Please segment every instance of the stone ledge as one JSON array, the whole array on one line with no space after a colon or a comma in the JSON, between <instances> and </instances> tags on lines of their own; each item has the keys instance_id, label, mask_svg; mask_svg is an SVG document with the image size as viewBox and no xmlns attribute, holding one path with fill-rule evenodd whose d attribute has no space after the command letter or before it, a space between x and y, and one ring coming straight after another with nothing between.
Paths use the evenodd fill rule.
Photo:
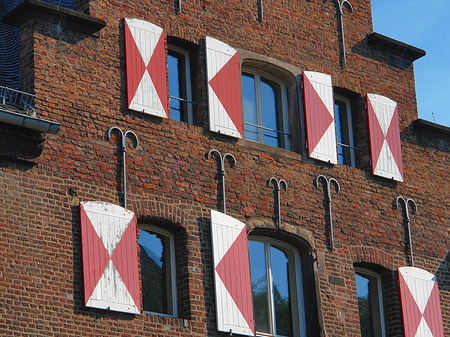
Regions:
<instances>
[{"instance_id":1,"label":"stone ledge","mask_svg":"<svg viewBox=\"0 0 450 337\"><path fill-rule=\"evenodd\" d=\"M371 33L373 34L368 35L368 42L371 47L408 60L412 62L426 55L426 51L422 49L413 46L397 40L391 38L375 32Z\"/></svg>"},{"instance_id":2,"label":"stone ledge","mask_svg":"<svg viewBox=\"0 0 450 337\"><path fill-rule=\"evenodd\" d=\"M39 0L26 0L2 18L2 22L18 27L22 26L26 22L32 19L37 19L64 27L71 30L91 35L97 32L106 26L106 22L101 19L92 17L88 15L72 10L49 3Z\"/></svg>"}]
</instances>

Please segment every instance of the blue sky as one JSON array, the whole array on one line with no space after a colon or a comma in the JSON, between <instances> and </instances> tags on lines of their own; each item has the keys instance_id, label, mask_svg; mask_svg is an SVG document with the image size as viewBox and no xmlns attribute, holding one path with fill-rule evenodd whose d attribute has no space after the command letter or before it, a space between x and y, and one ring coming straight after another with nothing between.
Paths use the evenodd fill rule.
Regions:
<instances>
[{"instance_id":1,"label":"blue sky","mask_svg":"<svg viewBox=\"0 0 450 337\"><path fill-rule=\"evenodd\" d=\"M450 70L450 0L371 0L372 8L374 31L425 50L427 55L414 62L416 88L419 117L423 119L450 127Z\"/></svg>"}]
</instances>

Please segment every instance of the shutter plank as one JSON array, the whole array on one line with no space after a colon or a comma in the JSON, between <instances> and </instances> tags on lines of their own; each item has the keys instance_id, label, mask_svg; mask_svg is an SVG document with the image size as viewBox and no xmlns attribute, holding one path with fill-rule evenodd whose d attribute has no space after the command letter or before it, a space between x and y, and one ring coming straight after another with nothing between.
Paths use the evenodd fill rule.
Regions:
<instances>
[{"instance_id":1,"label":"shutter plank","mask_svg":"<svg viewBox=\"0 0 450 337\"><path fill-rule=\"evenodd\" d=\"M403 173L401 147L398 114L397 103L389 98L380 95L372 94L367 94L367 104L369 127L369 132L371 148L372 172L374 175L403 182Z\"/></svg>"},{"instance_id":2,"label":"shutter plank","mask_svg":"<svg viewBox=\"0 0 450 337\"><path fill-rule=\"evenodd\" d=\"M125 19L125 44L127 83L128 109L166 118L168 115L167 86L164 38L163 29L151 23L137 19Z\"/></svg>"},{"instance_id":3,"label":"shutter plank","mask_svg":"<svg viewBox=\"0 0 450 337\"><path fill-rule=\"evenodd\" d=\"M85 306L137 314L140 310L140 301L139 278L136 231L136 220L133 213L119 206L101 202L81 202L80 206L83 264L83 273L85 296Z\"/></svg>"},{"instance_id":4,"label":"shutter plank","mask_svg":"<svg viewBox=\"0 0 450 337\"><path fill-rule=\"evenodd\" d=\"M207 71L208 93L209 122L211 131L238 138L242 137L243 131L242 110L240 74L240 68L238 54L235 49L220 41L210 37L206 37L206 51Z\"/></svg>"},{"instance_id":5,"label":"shutter plank","mask_svg":"<svg viewBox=\"0 0 450 337\"><path fill-rule=\"evenodd\" d=\"M434 275L422 269L411 267L402 267L398 269L399 282L404 328L405 337L444 337L439 298L438 284Z\"/></svg>"},{"instance_id":6,"label":"shutter plank","mask_svg":"<svg viewBox=\"0 0 450 337\"><path fill-rule=\"evenodd\" d=\"M251 286L250 271L248 251L248 243L245 224L233 218L222 213L211 210L211 223L216 294L217 325L219 331L229 332L251 336L254 336L254 327Z\"/></svg>"},{"instance_id":7,"label":"shutter plank","mask_svg":"<svg viewBox=\"0 0 450 337\"><path fill-rule=\"evenodd\" d=\"M304 71L303 76L304 100L308 150L308 155L312 158L334 164L337 164L337 154L336 133L334 119L334 106L332 82L331 75L316 72Z\"/></svg>"}]
</instances>

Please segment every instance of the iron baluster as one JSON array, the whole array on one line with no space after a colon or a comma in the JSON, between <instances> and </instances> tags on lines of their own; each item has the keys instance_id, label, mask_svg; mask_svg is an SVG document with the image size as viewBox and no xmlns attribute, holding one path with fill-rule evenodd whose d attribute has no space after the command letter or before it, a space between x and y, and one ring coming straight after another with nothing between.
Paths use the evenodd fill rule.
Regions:
<instances>
[{"instance_id":1,"label":"iron baluster","mask_svg":"<svg viewBox=\"0 0 450 337\"><path fill-rule=\"evenodd\" d=\"M126 197L126 155L125 157L126 149L126 138L129 134L130 135L134 136L136 143L135 149L139 144L138 138L134 132L129 130L124 133L119 127L113 126L108 129L108 140L112 139L111 138L111 133L113 129L118 130L121 136L121 149L123 161L123 190L124 208L128 207L127 206Z\"/></svg>"},{"instance_id":2,"label":"iron baluster","mask_svg":"<svg viewBox=\"0 0 450 337\"><path fill-rule=\"evenodd\" d=\"M226 156L227 157L229 157L233 159L233 163L236 164L236 160L234 156L232 154L228 153L227 153L222 156L220 152L215 149L213 149L209 151L207 155L207 159L209 159L212 153L216 153L218 156L220 160L220 173L222 180L222 188L223 208L223 213L226 214L226 204L225 185L225 169L224 164Z\"/></svg>"},{"instance_id":3,"label":"iron baluster","mask_svg":"<svg viewBox=\"0 0 450 337\"><path fill-rule=\"evenodd\" d=\"M323 179L326 183L327 200L326 200L328 204L329 220L330 228L330 242L331 250L335 249L334 248L334 231L333 227L332 208L331 187L331 183L334 183L337 189L337 192L339 195L340 191L340 185L338 181L336 179L332 178L328 179L323 175L319 175L316 179L316 186L319 187L319 182L320 178L324 178Z\"/></svg>"},{"instance_id":4,"label":"iron baluster","mask_svg":"<svg viewBox=\"0 0 450 337\"><path fill-rule=\"evenodd\" d=\"M400 195L396 200L396 205L398 209L399 204L399 200L403 201L405 205L405 209L406 219L408 230L408 234L410 253L411 264L413 268L414 266L414 260L412 242L411 232L410 219L409 210L409 206L410 202L413 206L414 204L413 213L415 213L419 210L416 203L412 198L406 199Z\"/></svg>"},{"instance_id":5,"label":"iron baluster","mask_svg":"<svg viewBox=\"0 0 450 337\"><path fill-rule=\"evenodd\" d=\"M284 184L285 190L286 192L288 187L288 186L286 181L283 179L278 179L275 177L271 177L268 182L267 185L269 185L272 181L276 182L274 183L277 193L277 198L278 212L277 225L277 229L279 229L281 224L281 204L280 195L281 185Z\"/></svg>"},{"instance_id":6,"label":"iron baluster","mask_svg":"<svg viewBox=\"0 0 450 337\"><path fill-rule=\"evenodd\" d=\"M337 0L336 0L338 4L339 8L339 12L341 29L342 43L343 51L343 55L344 67L346 64L346 57L345 38L344 34L343 15L343 7L346 2L349 7L351 12L353 12L353 7L351 3L347 0L341 0L343 1Z\"/></svg>"}]
</instances>

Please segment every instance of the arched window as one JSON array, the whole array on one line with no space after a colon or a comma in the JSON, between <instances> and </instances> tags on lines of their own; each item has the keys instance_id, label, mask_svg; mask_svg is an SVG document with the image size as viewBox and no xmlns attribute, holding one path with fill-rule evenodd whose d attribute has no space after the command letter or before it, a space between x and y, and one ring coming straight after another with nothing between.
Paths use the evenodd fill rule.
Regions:
<instances>
[{"instance_id":1,"label":"arched window","mask_svg":"<svg viewBox=\"0 0 450 337\"><path fill-rule=\"evenodd\" d=\"M288 97L286 83L281 79L269 72L260 70L262 69L247 67L244 62L241 78L242 86L245 138L254 141L272 146L290 150L291 146L291 139L288 112ZM264 67L270 69L270 65Z\"/></svg>"},{"instance_id":2,"label":"arched window","mask_svg":"<svg viewBox=\"0 0 450 337\"><path fill-rule=\"evenodd\" d=\"M177 316L176 286L175 263L175 256L174 237L172 233L156 227L150 226L144 226L139 231L140 260L141 270L142 292L143 311L148 312L164 314L173 316Z\"/></svg>"},{"instance_id":3,"label":"arched window","mask_svg":"<svg viewBox=\"0 0 450 337\"><path fill-rule=\"evenodd\" d=\"M373 271L359 267L355 267L356 284L361 333L362 337L385 337L385 328L383 306L383 302L381 276Z\"/></svg>"},{"instance_id":4,"label":"arched window","mask_svg":"<svg viewBox=\"0 0 450 337\"><path fill-rule=\"evenodd\" d=\"M306 336L306 328L303 298L303 289L301 273L301 264L299 252L295 248L280 241L265 237L253 237L249 237L249 249L254 316L257 335L264 336Z\"/></svg>"}]
</instances>

